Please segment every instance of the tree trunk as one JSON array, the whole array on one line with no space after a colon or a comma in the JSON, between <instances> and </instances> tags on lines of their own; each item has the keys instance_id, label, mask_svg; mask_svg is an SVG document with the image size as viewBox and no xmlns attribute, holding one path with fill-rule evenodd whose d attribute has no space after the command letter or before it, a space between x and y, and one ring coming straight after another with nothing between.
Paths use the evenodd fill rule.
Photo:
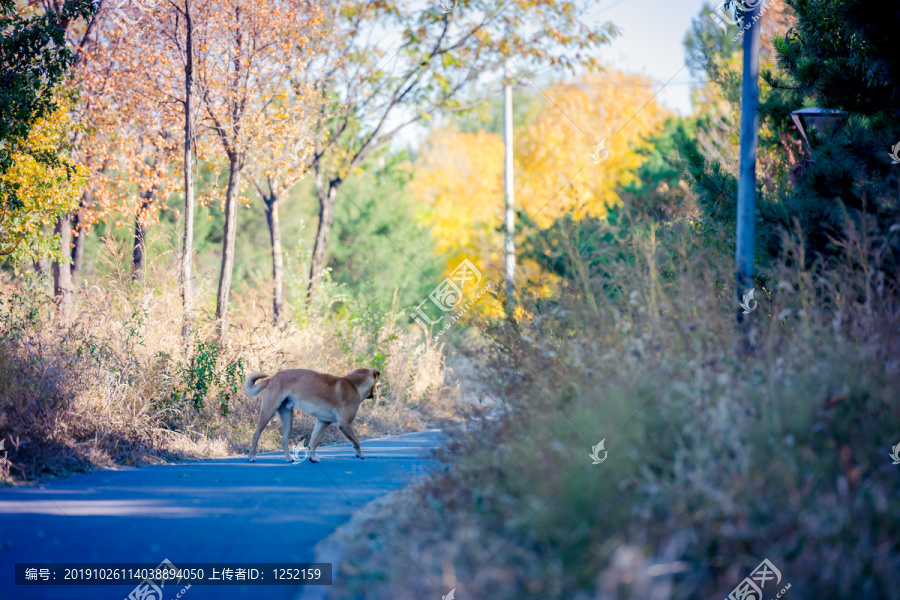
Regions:
<instances>
[{"instance_id":1,"label":"tree trunk","mask_svg":"<svg viewBox=\"0 0 900 600\"><path fill-rule=\"evenodd\" d=\"M183 309L182 337L186 340L192 327L193 321L193 294L191 278L192 269L194 202L192 163L192 83L192 25L190 9L190 0L185 0L186 54L184 71L185 91L184 112L185 116L183 154L184 188L184 197L185 201L184 216L183 248L180 263L180 274Z\"/></svg>"},{"instance_id":2,"label":"tree trunk","mask_svg":"<svg viewBox=\"0 0 900 600\"><path fill-rule=\"evenodd\" d=\"M73 227L74 243L72 249L72 257L71 276L74 283L81 272L84 262L84 244L87 233L83 226L79 210L74 214L73 221Z\"/></svg>"},{"instance_id":3,"label":"tree trunk","mask_svg":"<svg viewBox=\"0 0 900 600\"><path fill-rule=\"evenodd\" d=\"M72 221L73 225L72 230L75 237L71 255L72 259L71 273L73 284L82 270L84 258L84 246L86 233L82 217L83 212L90 203L92 196L92 188L88 186L81 197L78 210L74 213Z\"/></svg>"},{"instance_id":4,"label":"tree trunk","mask_svg":"<svg viewBox=\"0 0 900 600\"><path fill-rule=\"evenodd\" d=\"M50 262L49 258L45 257L40 257L38 260L33 262L35 273L41 274L47 271L50 267ZM47 234L47 225L41 225L41 234L42 236Z\"/></svg>"},{"instance_id":5,"label":"tree trunk","mask_svg":"<svg viewBox=\"0 0 900 600\"><path fill-rule=\"evenodd\" d=\"M273 194L264 200L266 207L266 215L270 233L273 267L273 313L274 322L278 327L284 324L284 266L279 214L278 210L279 200L277 195Z\"/></svg>"},{"instance_id":6,"label":"tree trunk","mask_svg":"<svg viewBox=\"0 0 900 600\"><path fill-rule=\"evenodd\" d=\"M149 200L145 200L135 215L135 222L131 276L132 280L142 279L144 274L146 249L145 247L146 227L141 220L144 213L149 205Z\"/></svg>"},{"instance_id":7,"label":"tree trunk","mask_svg":"<svg viewBox=\"0 0 900 600\"><path fill-rule=\"evenodd\" d=\"M329 233L333 223L334 213L340 180L326 181L322 172L317 170L315 185L320 208L319 215L319 220L310 269L310 273L308 285L308 299L312 300L319 278L324 270L328 238Z\"/></svg>"},{"instance_id":8,"label":"tree trunk","mask_svg":"<svg viewBox=\"0 0 900 600\"><path fill-rule=\"evenodd\" d=\"M71 214L68 213L58 218L54 231L59 237L63 258L62 262L54 261L53 266L54 288L54 297L59 309L59 313L63 320L69 320L73 304L73 291L69 258L71 250Z\"/></svg>"},{"instance_id":9,"label":"tree trunk","mask_svg":"<svg viewBox=\"0 0 900 600\"><path fill-rule=\"evenodd\" d=\"M220 343L224 345L227 336L228 320L228 305L234 261L234 249L236 233L236 209L241 171L240 160L235 156L231 156L228 182L226 196L224 235L222 251L222 257L216 307L217 332Z\"/></svg>"},{"instance_id":10,"label":"tree trunk","mask_svg":"<svg viewBox=\"0 0 900 600\"><path fill-rule=\"evenodd\" d=\"M506 311L509 316L513 317L515 302L515 280L516 260L514 240L515 228L514 191L513 122L513 101L510 63L508 59L504 64L504 171L505 213L505 273L507 306ZM588 295L593 301L593 294Z\"/></svg>"}]
</instances>

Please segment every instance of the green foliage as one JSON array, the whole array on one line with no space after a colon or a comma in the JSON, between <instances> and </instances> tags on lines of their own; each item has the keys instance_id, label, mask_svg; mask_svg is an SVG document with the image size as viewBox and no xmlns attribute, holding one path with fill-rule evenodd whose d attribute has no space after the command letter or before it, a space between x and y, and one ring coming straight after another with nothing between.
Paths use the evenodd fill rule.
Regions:
<instances>
[{"instance_id":1,"label":"green foliage","mask_svg":"<svg viewBox=\"0 0 900 600\"><path fill-rule=\"evenodd\" d=\"M896 51L896 36L900 26L900 13L894 3L882 3L863 0L833 0L814 2L807 0L786 0L798 19L789 33L776 39L779 73L768 73L769 79L780 88L828 108L838 108L873 119L873 126L895 128L900 120L900 87L896 84L900 73L900 59Z\"/></svg>"},{"instance_id":2,"label":"green foliage","mask_svg":"<svg viewBox=\"0 0 900 600\"><path fill-rule=\"evenodd\" d=\"M246 359L240 357L222 364L222 349L217 341L205 342L197 340L190 358L182 373L183 387L176 392L198 412L202 410L211 390L218 390L221 415L226 416L229 411L229 402L241 388L247 363Z\"/></svg>"},{"instance_id":3,"label":"green foliage","mask_svg":"<svg viewBox=\"0 0 900 600\"><path fill-rule=\"evenodd\" d=\"M396 288L399 307L418 304L440 279L444 266L441 257L435 255L434 244L430 231L418 223L417 205L406 188L411 175L407 153L402 152L384 158L383 167L370 160L367 169L350 177L342 187L330 239L328 263L336 283L343 285L354 297L369 296L367 303L373 300L390 308Z\"/></svg>"},{"instance_id":4,"label":"green foliage","mask_svg":"<svg viewBox=\"0 0 900 600\"><path fill-rule=\"evenodd\" d=\"M886 232L900 214L900 174L892 164L889 155L891 148L900 138L900 63L894 45L895 33L900 25L900 15L895 6L858 0L832 0L828 2L793 1L787 2L795 11L797 22L790 32L774 41L778 57L778 70L763 72L764 79L775 89L780 105L774 101L760 107L761 115L771 121L782 120L787 110L801 108L801 103L849 112L849 123L834 141L813 135L811 141L815 154L806 164L798 184L782 198L786 209L773 221L787 229L798 227L807 234L809 252L832 254L838 250L833 240L838 239L847 217L859 223L867 215L874 217L881 232Z\"/></svg>"},{"instance_id":5,"label":"green foliage","mask_svg":"<svg viewBox=\"0 0 900 600\"><path fill-rule=\"evenodd\" d=\"M387 306L380 302L373 293L368 293L374 286L370 277L363 282L357 296L347 302L342 311L342 318L336 321L336 337L338 345L345 354L352 357L358 368L374 368L384 371L390 357L390 346L399 336L398 331L388 331L387 325L392 316Z\"/></svg>"},{"instance_id":6,"label":"green foliage","mask_svg":"<svg viewBox=\"0 0 900 600\"><path fill-rule=\"evenodd\" d=\"M15 154L9 151L13 146L39 163L51 168L74 168L56 152L35 148L23 143L29 136L35 123L50 116L59 106L54 92L62 82L76 59L76 55L66 47L64 23L80 18L89 19L100 5L88 0L69 0L57 11L49 7L43 14L32 15L22 10L14 0L0 0L0 175L6 174L15 163ZM0 215L21 210L25 207L15 185L0 186Z\"/></svg>"},{"instance_id":7,"label":"green foliage","mask_svg":"<svg viewBox=\"0 0 900 600\"><path fill-rule=\"evenodd\" d=\"M688 140L695 137L696 120L692 119L668 118L661 131L650 136L646 145L632 149L643 159L633 179L621 187L617 192L624 202L634 212L650 215L659 220L668 220L681 210L687 198L681 184L687 164L683 156L683 149Z\"/></svg>"},{"instance_id":8,"label":"green foliage","mask_svg":"<svg viewBox=\"0 0 900 600\"><path fill-rule=\"evenodd\" d=\"M683 42L688 66L693 76L705 76L708 81L715 83L723 89L723 95L732 102L738 102L740 97L740 78L724 66L732 56L741 50L741 42L733 40L733 30L724 30L708 15L715 10L712 5L705 2L698 15L692 19L691 26Z\"/></svg>"},{"instance_id":9,"label":"green foliage","mask_svg":"<svg viewBox=\"0 0 900 600\"><path fill-rule=\"evenodd\" d=\"M899 19L895 8L851 0L789 1L798 22L786 35L774 37L775 56L764 55L759 109L760 131L757 164L756 261L765 261L781 252L784 232L804 237L808 254L833 254L839 251L839 239L848 219L860 224L867 215L876 219L883 234L897 220L899 171L891 168L889 149L900 137L900 112L897 108L897 58L887 42ZM707 239L715 243L732 243L737 200L736 164L737 122L740 104L739 46L722 34L703 9L684 43L693 60L691 68L704 73L714 90L705 90L727 101L731 108L718 115L715 102L697 120L695 139L685 138L679 142L700 208L705 217L701 225ZM816 156L805 159L797 181L789 181L788 168L802 157L799 134L790 117L790 112L809 104L848 111L851 120L834 141L810 134Z\"/></svg>"}]
</instances>

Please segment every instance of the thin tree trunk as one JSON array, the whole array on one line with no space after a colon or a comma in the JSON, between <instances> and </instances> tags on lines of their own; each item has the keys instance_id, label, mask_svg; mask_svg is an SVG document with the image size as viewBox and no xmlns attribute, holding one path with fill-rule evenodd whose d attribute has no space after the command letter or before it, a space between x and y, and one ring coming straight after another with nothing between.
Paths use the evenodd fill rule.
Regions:
<instances>
[{"instance_id":1,"label":"thin tree trunk","mask_svg":"<svg viewBox=\"0 0 900 600\"><path fill-rule=\"evenodd\" d=\"M92 197L92 187L89 185L83 193L79 203L79 208L74 212L72 222L72 231L74 238L74 244L72 250L72 263L71 272L73 283L82 270L84 258L84 245L86 232L82 217L83 213L90 204Z\"/></svg>"},{"instance_id":2,"label":"thin tree trunk","mask_svg":"<svg viewBox=\"0 0 900 600\"><path fill-rule=\"evenodd\" d=\"M236 233L236 218L237 198L241 173L240 161L233 155L230 159L230 167L226 197L224 234L221 265L216 308L217 332L220 343L224 345L227 337L228 319L228 305L234 262L234 249Z\"/></svg>"},{"instance_id":3,"label":"thin tree trunk","mask_svg":"<svg viewBox=\"0 0 900 600\"><path fill-rule=\"evenodd\" d=\"M46 272L50 267L50 262L49 258L45 257L40 257L38 260L33 262L34 269L36 273L40 274ZM47 225L41 225L41 235L43 236L47 234Z\"/></svg>"},{"instance_id":4,"label":"thin tree trunk","mask_svg":"<svg viewBox=\"0 0 900 600\"><path fill-rule=\"evenodd\" d=\"M74 283L82 270L84 262L84 245L87 232L83 227L81 216L81 209L74 214L73 221L73 229L74 241L72 249L72 257L71 276Z\"/></svg>"},{"instance_id":5,"label":"thin tree trunk","mask_svg":"<svg viewBox=\"0 0 900 600\"><path fill-rule=\"evenodd\" d=\"M338 180L326 182L325 178L321 171L317 171L315 184L319 205L319 220L310 269L310 274L308 286L308 298L312 300L319 278L324 270L328 238L329 233L332 226L338 191L341 182Z\"/></svg>"},{"instance_id":6,"label":"thin tree trunk","mask_svg":"<svg viewBox=\"0 0 900 600\"><path fill-rule=\"evenodd\" d=\"M142 195L145 199L135 216L135 223L133 247L132 260L132 269L131 276L132 280L137 280L143 278L145 266L146 247L145 244L147 227L143 224L143 215L149 207L151 192L146 192Z\"/></svg>"},{"instance_id":7,"label":"thin tree trunk","mask_svg":"<svg viewBox=\"0 0 900 600\"><path fill-rule=\"evenodd\" d=\"M73 304L73 291L69 258L71 249L71 214L68 213L58 218L54 231L59 237L63 257L63 261L54 261L53 266L54 288L54 297L59 309L60 314L63 320L69 320Z\"/></svg>"},{"instance_id":8,"label":"thin tree trunk","mask_svg":"<svg viewBox=\"0 0 900 600\"><path fill-rule=\"evenodd\" d=\"M266 216L270 233L273 267L273 302L274 322L278 327L284 324L284 271L283 252L278 208L280 203L277 195L273 194L264 200L266 207Z\"/></svg>"},{"instance_id":9,"label":"thin tree trunk","mask_svg":"<svg viewBox=\"0 0 900 600\"><path fill-rule=\"evenodd\" d=\"M516 260L514 240L515 228L514 191L513 122L513 103L511 73L509 59L504 64L504 173L505 211L505 274L506 284L507 312L511 317L514 313L515 299L515 280Z\"/></svg>"},{"instance_id":10,"label":"thin tree trunk","mask_svg":"<svg viewBox=\"0 0 900 600\"><path fill-rule=\"evenodd\" d=\"M193 177L192 168L192 93L192 56L193 52L192 25L189 0L185 0L186 52L184 73L185 91L184 112L185 116L183 153L184 193L185 202L184 219L183 248L180 263L180 273L183 310L182 338L187 339L193 324L193 294L191 278L192 270L194 203Z\"/></svg>"}]
</instances>

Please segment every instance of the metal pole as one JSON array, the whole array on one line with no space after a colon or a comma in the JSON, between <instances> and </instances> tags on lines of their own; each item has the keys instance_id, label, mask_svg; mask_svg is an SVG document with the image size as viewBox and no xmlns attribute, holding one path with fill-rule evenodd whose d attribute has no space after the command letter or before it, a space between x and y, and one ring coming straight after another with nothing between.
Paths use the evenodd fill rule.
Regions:
<instances>
[{"instance_id":1,"label":"metal pole","mask_svg":"<svg viewBox=\"0 0 900 600\"><path fill-rule=\"evenodd\" d=\"M504 168L505 216L506 225L505 240L505 270L507 299L510 312L514 304L514 281L516 262L513 236L515 227L513 173L513 131L512 114L513 104L510 66L508 59L504 65L504 145L505 149Z\"/></svg>"},{"instance_id":2,"label":"metal pole","mask_svg":"<svg viewBox=\"0 0 900 600\"><path fill-rule=\"evenodd\" d=\"M736 247L735 262L737 297L740 301L745 293L752 288L754 246L756 163L758 139L759 64L760 42L760 24L758 17L762 1L758 3L744 14L744 24L750 24L749 29L744 29L740 145L740 161L739 166ZM739 309L737 313L739 324L744 321L743 311Z\"/></svg>"}]
</instances>

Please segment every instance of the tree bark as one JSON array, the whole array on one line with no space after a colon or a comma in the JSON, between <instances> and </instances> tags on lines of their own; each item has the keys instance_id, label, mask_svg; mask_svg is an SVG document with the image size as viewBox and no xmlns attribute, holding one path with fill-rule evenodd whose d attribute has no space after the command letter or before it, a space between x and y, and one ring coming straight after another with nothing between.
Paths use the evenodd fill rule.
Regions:
<instances>
[{"instance_id":1,"label":"tree bark","mask_svg":"<svg viewBox=\"0 0 900 600\"><path fill-rule=\"evenodd\" d=\"M81 218L81 210L77 210L73 217L73 229L74 241L72 249L72 257L71 276L74 283L82 270L84 262L84 249L85 237L87 233L83 226Z\"/></svg>"},{"instance_id":2,"label":"tree bark","mask_svg":"<svg viewBox=\"0 0 900 600\"><path fill-rule=\"evenodd\" d=\"M270 234L273 268L273 316L274 322L278 327L284 324L284 265L279 213L279 199L277 195L273 194L267 198L263 197L266 208L266 216Z\"/></svg>"},{"instance_id":3,"label":"tree bark","mask_svg":"<svg viewBox=\"0 0 900 600\"><path fill-rule=\"evenodd\" d=\"M54 261L53 266L54 288L54 297L59 309L60 315L64 321L70 319L73 303L73 289L72 285L70 260L71 244L71 214L67 213L58 218L54 231L60 238L60 244L63 257L62 261Z\"/></svg>"},{"instance_id":4,"label":"tree bark","mask_svg":"<svg viewBox=\"0 0 900 600\"><path fill-rule=\"evenodd\" d=\"M145 199L136 213L135 218L134 240L133 245L131 278L134 280L142 279L144 274L146 250L145 244L147 227L143 224L142 217L148 208L151 200L152 192L146 192L141 195Z\"/></svg>"},{"instance_id":5,"label":"tree bark","mask_svg":"<svg viewBox=\"0 0 900 600\"><path fill-rule=\"evenodd\" d=\"M79 203L79 208L74 212L72 222L72 231L75 238L72 250L72 260L71 273L73 284L82 270L84 259L84 246L86 233L82 217L83 211L90 205L92 196L92 189L90 184L83 193Z\"/></svg>"},{"instance_id":6,"label":"tree bark","mask_svg":"<svg viewBox=\"0 0 900 600\"><path fill-rule=\"evenodd\" d=\"M230 167L226 197L224 234L220 275L217 297L216 314L217 323L216 328L220 344L224 345L227 337L228 319L228 305L234 262L234 249L236 233L236 217L237 199L241 174L241 165L238 157L231 155L230 160Z\"/></svg>"},{"instance_id":7,"label":"tree bark","mask_svg":"<svg viewBox=\"0 0 900 600\"><path fill-rule=\"evenodd\" d=\"M185 116L183 154L184 188L184 225L182 254L180 258L180 278L183 306L182 336L186 341L193 324L193 292L191 278L192 272L194 197L192 163L192 108L193 53L192 24L189 0L185 0L185 12L186 39L185 48L186 52L184 72L185 90L184 112Z\"/></svg>"},{"instance_id":8,"label":"tree bark","mask_svg":"<svg viewBox=\"0 0 900 600\"><path fill-rule=\"evenodd\" d=\"M328 238L333 221L338 189L341 184L340 180L327 181L322 172L317 168L315 184L317 196L319 201L319 220L310 269L310 273L308 285L308 299L313 300L315 289L324 270Z\"/></svg>"}]
</instances>

